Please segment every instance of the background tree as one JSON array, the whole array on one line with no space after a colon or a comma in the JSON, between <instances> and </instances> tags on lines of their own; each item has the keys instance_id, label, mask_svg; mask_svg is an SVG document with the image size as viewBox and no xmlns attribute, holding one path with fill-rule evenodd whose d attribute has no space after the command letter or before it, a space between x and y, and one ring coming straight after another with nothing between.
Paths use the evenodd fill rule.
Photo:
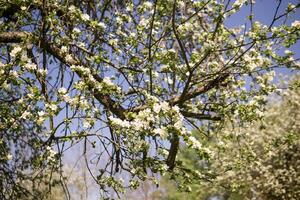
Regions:
<instances>
[{"instance_id":1,"label":"background tree","mask_svg":"<svg viewBox=\"0 0 300 200\"><path fill-rule=\"evenodd\" d=\"M254 123L248 123L243 129L236 126L229 126L222 130L222 134L216 134L207 139L206 144L219 153L208 161L208 166L212 171L219 172L219 176L211 182L202 182L196 181L192 183L193 192L189 193L176 191L174 184L165 180L162 183L161 193L162 199L181 199L186 195L190 199L207 199L213 196L218 196L225 199L260 199L264 200L279 199L299 199L299 177L300 173L299 164L299 135L300 131L299 120L299 103L300 93L299 82L296 78L284 93L282 99L277 97L270 104L260 120ZM180 155L190 163L194 163L193 168L198 169L203 168L203 162L198 160L188 151Z\"/></svg>"},{"instance_id":2,"label":"background tree","mask_svg":"<svg viewBox=\"0 0 300 200\"><path fill-rule=\"evenodd\" d=\"M38 162L47 165L54 162L55 170L62 172L62 156L76 144L82 145L86 166L95 182L99 185L101 194L109 196L114 192L122 192L126 188L136 188L141 180L147 179L157 182L158 174L169 173L171 177L177 177L178 185L189 183L193 179L206 180L214 176L208 171L192 170L177 158L181 143L185 143L201 159L208 159L216 153L205 147L201 142L189 132L196 127L205 137L222 128L224 122L229 120L243 122L258 119L265 103L265 97L276 89L273 80L275 69L282 67L299 68L299 63L291 50L286 50L299 40L300 21L288 22L288 17L294 13L300 5L278 1L271 21L266 24L257 21L253 9L255 5L253 0L221 1L214 0L196 1L114 1L110 0L88 1L61 1L57 0L29 1L1 1L1 24L0 28L1 56L1 92L12 93L12 88L16 87L19 92L19 100L13 102L19 110L15 115L4 115L1 111L1 118L5 119L0 126L6 149L4 157L9 158L15 141L8 138L19 134L15 130L8 132L11 120L22 119L41 127L30 135L25 135L31 140L27 144L33 150L43 155ZM243 26L231 27L225 24L241 9L250 9L247 19L243 22ZM28 174L34 166L34 159L30 159ZM94 148L93 154L87 152L88 148ZM2 102L8 101L10 97L5 96ZM126 177L125 182L119 175ZM14 181L19 178L17 173ZM9 105L3 104L5 109Z\"/></svg>"}]
</instances>

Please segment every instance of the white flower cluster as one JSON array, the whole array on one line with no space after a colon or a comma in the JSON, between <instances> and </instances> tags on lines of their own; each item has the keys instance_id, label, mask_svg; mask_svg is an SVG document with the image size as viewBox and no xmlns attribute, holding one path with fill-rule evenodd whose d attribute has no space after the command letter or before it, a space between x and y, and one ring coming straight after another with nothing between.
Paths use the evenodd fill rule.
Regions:
<instances>
[{"instance_id":1,"label":"white flower cluster","mask_svg":"<svg viewBox=\"0 0 300 200\"><path fill-rule=\"evenodd\" d=\"M43 77L46 76L47 72L48 73L47 69L38 69L37 72L37 74Z\"/></svg>"},{"instance_id":2,"label":"white flower cluster","mask_svg":"<svg viewBox=\"0 0 300 200\"><path fill-rule=\"evenodd\" d=\"M37 70L37 65L33 63L29 62L25 64L24 67L26 70L30 71Z\"/></svg>"},{"instance_id":3,"label":"white flower cluster","mask_svg":"<svg viewBox=\"0 0 300 200\"><path fill-rule=\"evenodd\" d=\"M188 143L191 147L192 148L197 150L201 150L202 146L200 142L194 137L193 136L189 136L188 138L187 136L187 145Z\"/></svg>"},{"instance_id":4,"label":"white flower cluster","mask_svg":"<svg viewBox=\"0 0 300 200\"><path fill-rule=\"evenodd\" d=\"M90 20L90 16L87 14L82 14L81 16L83 21L87 21Z\"/></svg>"},{"instance_id":5,"label":"white flower cluster","mask_svg":"<svg viewBox=\"0 0 300 200\"><path fill-rule=\"evenodd\" d=\"M247 0L237 0L233 3L232 7L236 9L240 9L243 5L244 4L245 4Z\"/></svg>"},{"instance_id":6,"label":"white flower cluster","mask_svg":"<svg viewBox=\"0 0 300 200\"><path fill-rule=\"evenodd\" d=\"M164 139L168 136L170 130L175 130L180 135L186 135L187 131L183 124L183 117L180 112L178 106L171 107L167 102L163 101L159 102L155 97L152 101L155 101L152 106L152 108L148 108L143 110L136 114L132 120L123 120L110 116L109 119L111 121L112 125L117 127L117 128L129 130L135 133L143 132L147 131L151 135L156 135Z\"/></svg>"},{"instance_id":7,"label":"white flower cluster","mask_svg":"<svg viewBox=\"0 0 300 200\"><path fill-rule=\"evenodd\" d=\"M83 122L83 128L89 128L95 124L95 119L93 118L85 118L85 120Z\"/></svg>"},{"instance_id":8,"label":"white flower cluster","mask_svg":"<svg viewBox=\"0 0 300 200\"><path fill-rule=\"evenodd\" d=\"M158 128L155 128L153 131L154 134L160 136L162 138L163 138L168 135L168 132L166 127L162 127Z\"/></svg>"},{"instance_id":9,"label":"white flower cluster","mask_svg":"<svg viewBox=\"0 0 300 200\"><path fill-rule=\"evenodd\" d=\"M77 34L81 33L81 30L79 28L75 27L73 30L73 33Z\"/></svg>"},{"instance_id":10,"label":"white flower cluster","mask_svg":"<svg viewBox=\"0 0 300 200\"><path fill-rule=\"evenodd\" d=\"M106 27L106 24L102 22L99 22L98 25L100 27L103 29L107 28Z\"/></svg>"},{"instance_id":11,"label":"white flower cluster","mask_svg":"<svg viewBox=\"0 0 300 200\"><path fill-rule=\"evenodd\" d=\"M64 46L61 47L61 52L63 53L67 53L68 49L68 47Z\"/></svg>"},{"instance_id":12,"label":"white flower cluster","mask_svg":"<svg viewBox=\"0 0 300 200\"><path fill-rule=\"evenodd\" d=\"M58 106L56 104L52 103L46 103L45 106L47 110L48 108L50 112L56 112L58 110Z\"/></svg>"},{"instance_id":13,"label":"white flower cluster","mask_svg":"<svg viewBox=\"0 0 300 200\"><path fill-rule=\"evenodd\" d=\"M297 20L295 21L291 24L291 27L296 28L298 28L299 30L300 26L300 21Z\"/></svg>"},{"instance_id":14,"label":"white flower cluster","mask_svg":"<svg viewBox=\"0 0 300 200\"><path fill-rule=\"evenodd\" d=\"M255 70L257 68L267 67L271 64L271 60L268 58L261 56L258 52L252 51L250 51L249 54L245 54L243 58L245 63L245 66L251 71Z\"/></svg>"},{"instance_id":15,"label":"white flower cluster","mask_svg":"<svg viewBox=\"0 0 300 200\"><path fill-rule=\"evenodd\" d=\"M142 131L149 130L151 129L150 124L155 122L155 120L159 120L155 117L150 109L146 109L144 110L139 112L136 116L132 121L124 120L122 120L118 118L112 117L113 116L109 117L109 118L113 125L118 126L118 127L132 130L137 131Z\"/></svg>"},{"instance_id":16,"label":"white flower cluster","mask_svg":"<svg viewBox=\"0 0 300 200\"><path fill-rule=\"evenodd\" d=\"M7 160L12 160L13 157L12 154L7 154L6 157Z\"/></svg>"},{"instance_id":17,"label":"white flower cluster","mask_svg":"<svg viewBox=\"0 0 300 200\"><path fill-rule=\"evenodd\" d=\"M20 117L22 119L28 119L29 116L30 118L31 114L29 111L26 111L24 112L23 113Z\"/></svg>"},{"instance_id":18,"label":"white flower cluster","mask_svg":"<svg viewBox=\"0 0 300 200\"><path fill-rule=\"evenodd\" d=\"M115 92L119 94L121 92L121 88L114 84L109 77L105 77L101 82L98 81L93 77L92 72L89 68L83 66L77 65L73 65L69 68L74 71L82 75L83 77L84 82L86 85L94 87L94 89L95 89L101 92L102 94L107 93L112 94L110 93ZM84 85L81 86L84 87ZM79 89L81 88L76 88Z\"/></svg>"},{"instance_id":19,"label":"white flower cluster","mask_svg":"<svg viewBox=\"0 0 300 200\"><path fill-rule=\"evenodd\" d=\"M58 88L58 93L61 95L65 95L67 93L67 89L63 87L59 89Z\"/></svg>"},{"instance_id":20,"label":"white flower cluster","mask_svg":"<svg viewBox=\"0 0 300 200\"><path fill-rule=\"evenodd\" d=\"M162 112L166 112L171 109L170 108L170 107L168 103L164 101L160 103L155 103L153 106L153 111L158 114L159 113L162 111Z\"/></svg>"},{"instance_id":21,"label":"white flower cluster","mask_svg":"<svg viewBox=\"0 0 300 200\"><path fill-rule=\"evenodd\" d=\"M5 70L4 70L6 66L6 65L1 62L0 63L0 76L4 74L5 72Z\"/></svg>"},{"instance_id":22,"label":"white flower cluster","mask_svg":"<svg viewBox=\"0 0 300 200\"><path fill-rule=\"evenodd\" d=\"M151 9L153 5L153 3L149 1L145 1L142 6L146 8L147 9Z\"/></svg>"},{"instance_id":23,"label":"white flower cluster","mask_svg":"<svg viewBox=\"0 0 300 200\"><path fill-rule=\"evenodd\" d=\"M48 155L47 160L50 162L55 162L56 161L55 157L57 153L57 152L53 150L50 146L47 146L46 149Z\"/></svg>"},{"instance_id":24,"label":"white flower cluster","mask_svg":"<svg viewBox=\"0 0 300 200\"><path fill-rule=\"evenodd\" d=\"M41 110L42 111L38 111L37 115L38 113L38 117L37 122L39 125L43 124L47 117L47 116L46 112L45 112Z\"/></svg>"},{"instance_id":25,"label":"white flower cluster","mask_svg":"<svg viewBox=\"0 0 300 200\"><path fill-rule=\"evenodd\" d=\"M91 72L89 68L79 65L73 65L69 67L72 69L70 70L81 73L82 74L87 76L91 74Z\"/></svg>"},{"instance_id":26,"label":"white flower cluster","mask_svg":"<svg viewBox=\"0 0 300 200\"><path fill-rule=\"evenodd\" d=\"M70 17L73 18L81 19L83 21L81 22L88 23L92 28L96 28L98 27L102 29L104 29L106 28L106 24L102 22L93 21L90 16L90 15L86 13L82 13L82 11L74 6L75 5L72 5L68 8ZM81 30L78 28L76 26L73 30L73 34L76 35L77 35L81 33Z\"/></svg>"},{"instance_id":27,"label":"white flower cluster","mask_svg":"<svg viewBox=\"0 0 300 200\"><path fill-rule=\"evenodd\" d=\"M40 76L46 76L47 72L47 69L38 69L38 66L34 63L32 61L27 55L27 51L22 49L20 46L15 46L13 50L9 53L13 60L14 59L19 55L21 61L21 68L29 72L35 72ZM18 77L22 71L18 71L18 72L15 71L11 74L15 77ZM0 73L1 75L1 70ZM1 64L0 66L1 68Z\"/></svg>"},{"instance_id":28,"label":"white flower cluster","mask_svg":"<svg viewBox=\"0 0 300 200\"><path fill-rule=\"evenodd\" d=\"M69 105L73 108L79 108L83 110L88 110L92 108L92 105L88 101L88 99L82 95L76 95L72 97L68 95L67 89L63 88L61 88L58 90L58 94L61 100L63 100L63 102L68 104ZM83 87L79 86L79 88L83 89ZM78 83L76 88L78 88ZM93 109L97 109L95 108L93 108ZM81 83L80 85L82 85Z\"/></svg>"},{"instance_id":29,"label":"white flower cluster","mask_svg":"<svg viewBox=\"0 0 300 200\"><path fill-rule=\"evenodd\" d=\"M71 12L75 12L76 11L76 7L74 5L70 5L72 6L69 6L68 10Z\"/></svg>"},{"instance_id":30,"label":"white flower cluster","mask_svg":"<svg viewBox=\"0 0 300 200\"><path fill-rule=\"evenodd\" d=\"M22 51L22 48L19 46L15 46L11 52L10 51L10 55L13 59L14 58Z\"/></svg>"},{"instance_id":31,"label":"white flower cluster","mask_svg":"<svg viewBox=\"0 0 300 200\"><path fill-rule=\"evenodd\" d=\"M107 86L112 87L115 85L110 81L112 80L108 77L106 77L103 79L103 83Z\"/></svg>"}]
</instances>

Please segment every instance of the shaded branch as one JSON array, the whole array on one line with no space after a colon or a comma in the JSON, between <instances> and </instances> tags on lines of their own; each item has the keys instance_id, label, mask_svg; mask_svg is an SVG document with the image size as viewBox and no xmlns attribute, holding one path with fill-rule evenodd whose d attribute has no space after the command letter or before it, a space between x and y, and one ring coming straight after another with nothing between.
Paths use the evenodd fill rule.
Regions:
<instances>
[{"instance_id":1,"label":"shaded branch","mask_svg":"<svg viewBox=\"0 0 300 200\"><path fill-rule=\"evenodd\" d=\"M194 90L187 93L183 96L177 96L168 100L168 101L171 106L178 105L179 105L180 108L184 102L194 98L202 94L219 85L225 81L226 79L230 74L228 73L223 73L223 74L210 81L206 84L195 89ZM142 105L130 109L129 111L134 112L138 112L147 108L149 106L147 105Z\"/></svg>"},{"instance_id":2,"label":"shaded branch","mask_svg":"<svg viewBox=\"0 0 300 200\"><path fill-rule=\"evenodd\" d=\"M225 73L227 74L223 74L208 82L206 85L199 87L192 91L187 93L183 96L178 96L170 100L169 102L171 105L175 105L179 104L179 105L185 102L186 101L196 97L204 93L217 86L221 83L224 82L229 75L229 73Z\"/></svg>"},{"instance_id":3,"label":"shaded branch","mask_svg":"<svg viewBox=\"0 0 300 200\"><path fill-rule=\"evenodd\" d=\"M124 116L125 109L111 98L109 95L105 95L100 92L101 91L95 90L93 92L94 97L106 108L110 110L110 111L121 119L125 119L125 114ZM60 48L52 44L46 42L45 45L47 51L62 62L70 66L71 65L82 65L79 61L73 58L67 61L64 55L61 51ZM95 73L92 74L92 75L94 79L95 79L99 82L103 82L103 79ZM81 78L84 76L82 72L78 70L75 70L76 74ZM94 86L93 84L89 83L87 83L88 87L92 90L93 90Z\"/></svg>"},{"instance_id":4,"label":"shaded branch","mask_svg":"<svg viewBox=\"0 0 300 200\"><path fill-rule=\"evenodd\" d=\"M173 133L171 141L171 144L167 160L166 159L166 163L168 166L170 171L172 171L174 169L175 165L176 156L178 152L179 146L179 137L177 133Z\"/></svg>"},{"instance_id":5,"label":"shaded branch","mask_svg":"<svg viewBox=\"0 0 300 200\"><path fill-rule=\"evenodd\" d=\"M201 120L207 120L218 121L222 119L221 117L217 116L212 116L207 114L203 114L191 112L185 111L180 111L182 115L189 118L193 118Z\"/></svg>"},{"instance_id":6,"label":"shaded branch","mask_svg":"<svg viewBox=\"0 0 300 200\"><path fill-rule=\"evenodd\" d=\"M7 32L3 33L0 33L0 43L19 43L25 40L29 35L29 33L27 32Z\"/></svg>"}]
</instances>

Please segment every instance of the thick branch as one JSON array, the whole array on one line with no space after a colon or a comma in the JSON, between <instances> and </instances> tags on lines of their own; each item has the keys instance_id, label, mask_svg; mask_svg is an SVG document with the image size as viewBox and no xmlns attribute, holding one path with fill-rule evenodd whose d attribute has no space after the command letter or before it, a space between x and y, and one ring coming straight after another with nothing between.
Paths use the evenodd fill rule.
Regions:
<instances>
[{"instance_id":1,"label":"thick branch","mask_svg":"<svg viewBox=\"0 0 300 200\"><path fill-rule=\"evenodd\" d=\"M1 33L0 36L0 43L19 43L21 42L28 37L29 34L26 32L4 32L6 33Z\"/></svg>"},{"instance_id":2,"label":"thick branch","mask_svg":"<svg viewBox=\"0 0 300 200\"><path fill-rule=\"evenodd\" d=\"M185 111L180 111L182 115L189 118L193 118L201 120L208 120L217 121L221 120L221 117L217 116L212 116L207 114L203 114L191 112Z\"/></svg>"},{"instance_id":3,"label":"thick branch","mask_svg":"<svg viewBox=\"0 0 300 200\"><path fill-rule=\"evenodd\" d=\"M198 88L192 91L187 93L186 95L178 97L178 96L174 98L169 101L171 105L175 105L179 104L179 105L186 101L194 98L206 92L207 92L213 88L217 86L226 80L226 78L230 75L227 73L222 75L221 75L210 81L205 85Z\"/></svg>"},{"instance_id":4,"label":"thick branch","mask_svg":"<svg viewBox=\"0 0 300 200\"><path fill-rule=\"evenodd\" d=\"M121 119L125 119L125 114L124 116L125 109L111 98L109 95L105 95L100 92L96 89L94 92L94 97L106 108ZM50 54L57 58L62 62L68 65L81 65L81 63L77 60L73 58L67 61L64 55L58 47L54 45L49 43L45 43L45 47ZM103 81L101 77L94 73L93 76L98 82L102 82ZM81 79L84 76L81 71L77 70L76 69L76 73ZM94 85L90 83L87 83L91 91L94 87Z\"/></svg>"},{"instance_id":5,"label":"thick branch","mask_svg":"<svg viewBox=\"0 0 300 200\"><path fill-rule=\"evenodd\" d=\"M176 157L178 152L179 146L179 137L177 133L173 133L173 135L171 141L171 145L169 151L168 157L166 161L166 163L168 166L170 171L172 171L174 169L175 165Z\"/></svg>"},{"instance_id":6,"label":"thick branch","mask_svg":"<svg viewBox=\"0 0 300 200\"><path fill-rule=\"evenodd\" d=\"M182 96L177 96L173 98L168 101L171 106L178 105L179 103L179 108L181 103L181 106L184 102L194 98L202 94L219 85L226 80L226 79L229 75L229 73L224 73L226 74L221 75L210 81L206 84L203 86L197 88L192 91L188 92L186 95ZM145 105L140 105L142 106L140 106L135 107L129 110L132 112L138 112L147 108L149 106Z\"/></svg>"},{"instance_id":7,"label":"thick branch","mask_svg":"<svg viewBox=\"0 0 300 200\"><path fill-rule=\"evenodd\" d=\"M170 100L169 103L172 105L182 104L186 101L196 97L204 93L217 86L225 80L230 74L224 74L212 80L205 85L187 93L183 96L180 97L178 96ZM122 119L126 119L124 114L126 110L120 105L116 102L108 95L104 95L95 89L94 94L95 98L115 115ZM60 48L53 44L45 42L45 47L47 51L62 62L68 65L82 65L79 61L75 59L70 59L66 60L65 55L61 52ZM29 33L25 32L9 32L5 33L0 33L0 42L10 43L14 42L16 43L22 41L27 37L28 37ZM136 112L144 109L144 106L140 106L130 110ZM102 78L97 75L98 74L93 74L93 76L98 82L102 82ZM196 117L198 114L185 113L185 117ZM79 71L75 71L81 79L84 75ZM90 88L93 89L94 85L89 85ZM216 118L211 118L212 120L216 120ZM207 119L209 118L204 118Z\"/></svg>"},{"instance_id":8,"label":"thick branch","mask_svg":"<svg viewBox=\"0 0 300 200\"><path fill-rule=\"evenodd\" d=\"M183 58L187 67L189 74L188 78L182 93L181 97L185 95L188 92L190 84L192 78L192 74L191 67L190 67L188 59L186 54L186 50L184 46L176 29L175 19L176 11L176 0L174 0L173 6L172 21L172 28L176 39L179 45L181 52Z\"/></svg>"}]
</instances>

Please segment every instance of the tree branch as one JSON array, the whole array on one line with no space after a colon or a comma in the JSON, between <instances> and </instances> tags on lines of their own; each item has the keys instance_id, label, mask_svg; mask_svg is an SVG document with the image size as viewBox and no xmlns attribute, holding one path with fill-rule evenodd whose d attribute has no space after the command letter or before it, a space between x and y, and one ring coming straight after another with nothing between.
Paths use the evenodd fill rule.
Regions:
<instances>
[{"instance_id":1,"label":"tree branch","mask_svg":"<svg viewBox=\"0 0 300 200\"><path fill-rule=\"evenodd\" d=\"M117 116L121 119L125 119L125 114L124 116L125 109L111 98L109 95L105 95L100 92L101 91L95 90L93 92L94 85L88 82L88 86L93 93L95 98L107 109ZM60 48L55 45L45 41L44 44L44 48L46 48L46 51L58 59L63 63L69 66L74 65L82 65L79 61L74 58L66 60L66 58L64 54L60 49ZM0 33L0 42L7 43L18 43L26 39L30 34L31 33L25 32L7 32L5 33ZM92 75L98 82L102 82L103 81L101 77L94 73ZM75 73L81 78L84 76L81 71L75 69Z\"/></svg>"},{"instance_id":2,"label":"tree branch","mask_svg":"<svg viewBox=\"0 0 300 200\"><path fill-rule=\"evenodd\" d=\"M223 73L223 74L210 81L206 84L203 86L197 88L192 91L188 92L187 94L182 97L183 96L177 96L168 100L168 101L171 106L178 105L179 105L180 108L181 106L184 102L194 98L206 92L224 82L229 75L229 73ZM134 112L138 112L147 108L149 106L145 105L141 105L130 109L129 111Z\"/></svg>"},{"instance_id":3,"label":"tree branch","mask_svg":"<svg viewBox=\"0 0 300 200\"><path fill-rule=\"evenodd\" d=\"M6 32L4 33L0 33L0 43L19 43L25 40L30 34L27 32Z\"/></svg>"},{"instance_id":4,"label":"tree branch","mask_svg":"<svg viewBox=\"0 0 300 200\"><path fill-rule=\"evenodd\" d=\"M193 118L201 120L207 120L218 121L222 119L221 117L217 116L212 116L207 114L193 113L195 112L181 111L183 110L180 111L182 115L189 118Z\"/></svg>"},{"instance_id":5,"label":"tree branch","mask_svg":"<svg viewBox=\"0 0 300 200\"><path fill-rule=\"evenodd\" d=\"M200 87L199 87L183 96L178 96L174 98L169 101L171 105L175 105L179 104L179 105L186 101L196 97L204 93L217 86L221 83L226 80L226 79L229 75L229 73L224 73L226 74L221 75L210 81L205 85Z\"/></svg>"},{"instance_id":6,"label":"tree branch","mask_svg":"<svg viewBox=\"0 0 300 200\"><path fill-rule=\"evenodd\" d=\"M175 166L176 156L178 152L179 146L179 137L177 133L173 133L172 135L171 144L168 156L166 162L166 163L168 166L170 171L172 171L173 170Z\"/></svg>"}]
</instances>

